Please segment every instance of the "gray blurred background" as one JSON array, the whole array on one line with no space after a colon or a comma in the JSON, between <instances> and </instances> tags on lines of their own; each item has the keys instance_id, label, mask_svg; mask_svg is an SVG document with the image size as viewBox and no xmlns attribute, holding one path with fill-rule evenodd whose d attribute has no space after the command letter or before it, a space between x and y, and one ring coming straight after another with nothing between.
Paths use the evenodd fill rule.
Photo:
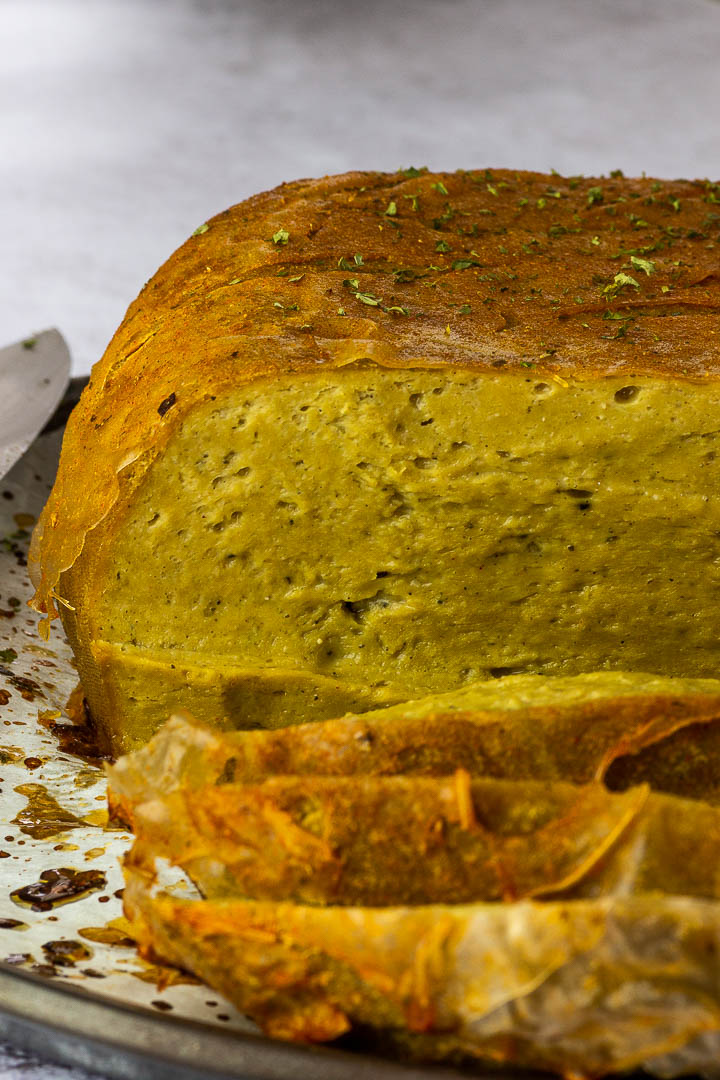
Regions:
<instances>
[{"instance_id":1,"label":"gray blurred background","mask_svg":"<svg viewBox=\"0 0 720 1080\"><path fill-rule=\"evenodd\" d=\"M439 168L506 166L598 175L614 168L663 176L720 176L720 4L707 0L250 0L0 0L0 345L53 324L70 340L76 374L90 369L142 284L198 224L235 201L288 179L358 168L391 169L412 164Z\"/></svg>"}]
</instances>

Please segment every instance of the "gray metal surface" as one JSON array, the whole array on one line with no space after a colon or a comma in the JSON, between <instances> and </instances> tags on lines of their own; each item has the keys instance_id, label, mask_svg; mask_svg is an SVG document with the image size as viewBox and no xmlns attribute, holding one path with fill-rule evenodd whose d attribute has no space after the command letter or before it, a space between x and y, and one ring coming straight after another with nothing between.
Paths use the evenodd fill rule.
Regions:
<instances>
[{"instance_id":1,"label":"gray metal surface","mask_svg":"<svg viewBox=\"0 0 720 1080\"><path fill-rule=\"evenodd\" d=\"M0 478L6 474L12 466L22 455L50 418L63 395L70 375L70 354L62 335L55 329L49 329L0 350Z\"/></svg>"},{"instance_id":2,"label":"gray metal surface","mask_svg":"<svg viewBox=\"0 0 720 1080\"><path fill-rule=\"evenodd\" d=\"M375 1057L321 1049L310 1049L257 1036L228 1034L208 1025L158 1015L121 1003L100 999L84 991L56 984L0 964L0 1035L19 1046L57 1062L100 1071L114 1080L134 1080L139 1077L150 1077L154 1080L459 1080L465 1074L443 1068L415 1068L394 1064ZM511 1074L513 1080L529 1079L533 1073L481 1072L482 1080L498 1080Z\"/></svg>"}]
</instances>

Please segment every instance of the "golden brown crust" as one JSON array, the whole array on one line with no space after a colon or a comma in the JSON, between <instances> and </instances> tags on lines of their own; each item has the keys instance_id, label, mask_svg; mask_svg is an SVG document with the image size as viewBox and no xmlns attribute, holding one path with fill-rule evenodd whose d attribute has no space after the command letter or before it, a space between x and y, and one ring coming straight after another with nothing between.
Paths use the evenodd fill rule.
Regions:
<instances>
[{"instance_id":1,"label":"golden brown crust","mask_svg":"<svg viewBox=\"0 0 720 1080\"><path fill-rule=\"evenodd\" d=\"M255 1020L272 1037L308 1042L331 1040L357 1024L358 1043L364 1047L381 1032L386 1050L406 1049L422 1059L453 1060L454 1050L494 1065L507 1064L549 1069L567 1077L599 1077L645 1066L665 1076L713 1071L717 1060L718 992L717 903L676 896L643 895L560 902L371 908L303 906L289 903L187 900L155 887L147 855L134 850L125 861L124 910L143 955L191 970Z\"/></svg>"},{"instance_id":2,"label":"golden brown crust","mask_svg":"<svg viewBox=\"0 0 720 1080\"><path fill-rule=\"evenodd\" d=\"M189 408L234 384L289 372L302 375L363 360L391 368L447 367L513 371L563 379L620 375L703 379L720 377L718 244L720 185L705 182L572 178L506 170L432 174L412 170L394 174L360 173L284 185L231 208L201 227L162 267L131 306L69 422L58 479L35 536L31 553L38 610L56 614L54 592L61 574L75 563L87 533L101 521L117 499L120 473L131 465L137 483ZM92 469L77 470L77 461L92 461Z\"/></svg>"},{"instance_id":3,"label":"golden brown crust","mask_svg":"<svg viewBox=\"0 0 720 1080\"><path fill-rule=\"evenodd\" d=\"M307 903L375 906L513 900L523 897L600 895L617 887L620 877L625 889L671 891L677 880L677 849L691 837L698 852L705 845L692 873L682 866L683 890L689 895L715 895L714 860L720 852L720 811L695 801L652 795L646 785L611 794L601 783L577 787L563 782L507 781L472 777L460 768L453 776L434 778L400 777L275 777L260 785L222 784L181 791L139 806L133 818L137 842L182 869L208 899L240 897Z\"/></svg>"},{"instance_id":4,"label":"golden brown crust","mask_svg":"<svg viewBox=\"0 0 720 1080\"><path fill-rule=\"evenodd\" d=\"M257 784L275 775L324 776L445 776L460 765L474 775L507 779L566 780L579 785L602 779L617 791L645 782L655 790L720 805L720 782L716 766L720 750L720 699L707 694L648 694L611 697L599 700L492 712L454 710L413 715L411 702L406 716L394 716L392 710L298 725L279 729L224 733L200 724L187 713L175 714L144 748L122 758L109 769L108 797L113 820L132 828L134 806L183 787L189 790L222 782Z\"/></svg>"}]
</instances>

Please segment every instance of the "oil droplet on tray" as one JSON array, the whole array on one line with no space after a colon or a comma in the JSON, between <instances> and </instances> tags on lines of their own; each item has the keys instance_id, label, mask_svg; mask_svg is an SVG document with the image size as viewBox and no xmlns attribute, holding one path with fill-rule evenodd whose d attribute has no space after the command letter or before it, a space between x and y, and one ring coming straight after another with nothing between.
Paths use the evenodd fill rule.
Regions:
<instances>
[{"instance_id":1,"label":"oil droplet on tray","mask_svg":"<svg viewBox=\"0 0 720 1080\"><path fill-rule=\"evenodd\" d=\"M45 839L67 830L83 826L85 823L73 813L63 808L42 784L29 783L17 786L14 790L28 799L27 806L18 813L11 823L19 825L21 831L37 839Z\"/></svg>"},{"instance_id":2,"label":"oil droplet on tray","mask_svg":"<svg viewBox=\"0 0 720 1080\"><path fill-rule=\"evenodd\" d=\"M12 891L10 896L13 901L21 906L28 906L37 911L46 911L60 905L78 900L105 887L107 883L104 872L96 870L77 871L71 868L47 869L41 872L39 881Z\"/></svg>"},{"instance_id":3,"label":"oil droplet on tray","mask_svg":"<svg viewBox=\"0 0 720 1080\"><path fill-rule=\"evenodd\" d=\"M134 948L135 944L134 940L120 927L108 924L101 927L88 927L82 928L77 931L80 937L84 938L91 941L117 947L127 947Z\"/></svg>"},{"instance_id":4,"label":"oil droplet on tray","mask_svg":"<svg viewBox=\"0 0 720 1080\"><path fill-rule=\"evenodd\" d=\"M75 940L54 940L41 945L43 952L48 963L62 967L73 967L77 962L87 960L93 955L91 950L80 942Z\"/></svg>"},{"instance_id":5,"label":"oil droplet on tray","mask_svg":"<svg viewBox=\"0 0 720 1080\"><path fill-rule=\"evenodd\" d=\"M0 746L0 765L11 764L17 763L23 760L25 755L24 751L18 747L12 746Z\"/></svg>"},{"instance_id":6,"label":"oil droplet on tray","mask_svg":"<svg viewBox=\"0 0 720 1080\"><path fill-rule=\"evenodd\" d=\"M82 689L79 684L71 693L65 709L69 722L56 722L62 716L52 716L44 712L39 713L41 722L58 741L60 751L80 758L90 765L101 768L104 761L109 760L109 755L101 749L99 732L85 700Z\"/></svg>"}]
</instances>

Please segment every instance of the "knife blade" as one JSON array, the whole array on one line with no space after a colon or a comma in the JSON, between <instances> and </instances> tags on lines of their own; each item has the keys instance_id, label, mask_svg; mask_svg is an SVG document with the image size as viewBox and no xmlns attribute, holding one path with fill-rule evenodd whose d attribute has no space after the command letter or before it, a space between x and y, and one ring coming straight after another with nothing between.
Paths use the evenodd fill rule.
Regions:
<instances>
[{"instance_id":1,"label":"knife blade","mask_svg":"<svg viewBox=\"0 0 720 1080\"><path fill-rule=\"evenodd\" d=\"M66 343L57 329L49 329L0 350L0 477L4 476L29 446L48 420L62 397L69 379L70 369L70 354Z\"/></svg>"}]
</instances>

